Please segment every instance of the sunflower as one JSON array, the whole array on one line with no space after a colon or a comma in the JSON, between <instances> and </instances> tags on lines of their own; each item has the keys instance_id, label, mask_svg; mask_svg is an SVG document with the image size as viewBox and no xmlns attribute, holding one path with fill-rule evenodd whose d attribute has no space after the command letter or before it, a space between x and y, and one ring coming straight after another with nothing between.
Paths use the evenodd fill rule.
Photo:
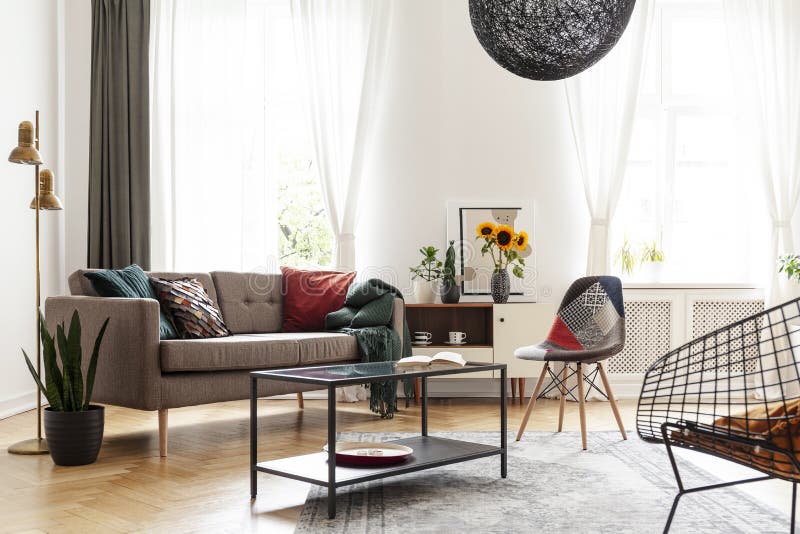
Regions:
<instances>
[{"instance_id":1,"label":"sunflower","mask_svg":"<svg viewBox=\"0 0 800 534\"><path fill-rule=\"evenodd\" d=\"M525 231L521 231L517 236L514 244L517 250L522 251L527 247L528 243L528 235Z\"/></svg>"},{"instance_id":2,"label":"sunflower","mask_svg":"<svg viewBox=\"0 0 800 534\"><path fill-rule=\"evenodd\" d=\"M490 222L482 222L477 228L477 233L478 237L483 237L481 238L489 239L494 233L496 228L494 224Z\"/></svg>"},{"instance_id":3,"label":"sunflower","mask_svg":"<svg viewBox=\"0 0 800 534\"><path fill-rule=\"evenodd\" d=\"M495 239L497 243L499 249L505 251L509 250L514 244L514 231L512 227L505 225L498 225L495 230Z\"/></svg>"}]
</instances>

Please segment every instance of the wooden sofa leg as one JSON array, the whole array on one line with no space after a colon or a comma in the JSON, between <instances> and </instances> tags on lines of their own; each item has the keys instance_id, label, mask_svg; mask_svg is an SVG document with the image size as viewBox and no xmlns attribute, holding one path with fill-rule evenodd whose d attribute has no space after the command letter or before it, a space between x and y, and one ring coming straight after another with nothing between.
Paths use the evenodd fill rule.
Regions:
<instances>
[{"instance_id":1,"label":"wooden sofa leg","mask_svg":"<svg viewBox=\"0 0 800 534\"><path fill-rule=\"evenodd\" d=\"M299 409L304 409L304 401L303 394L302 392L298 392L297 395L297 400Z\"/></svg>"},{"instance_id":2,"label":"wooden sofa leg","mask_svg":"<svg viewBox=\"0 0 800 534\"><path fill-rule=\"evenodd\" d=\"M159 444L160 457L167 457L168 431L168 409L158 409Z\"/></svg>"}]
</instances>

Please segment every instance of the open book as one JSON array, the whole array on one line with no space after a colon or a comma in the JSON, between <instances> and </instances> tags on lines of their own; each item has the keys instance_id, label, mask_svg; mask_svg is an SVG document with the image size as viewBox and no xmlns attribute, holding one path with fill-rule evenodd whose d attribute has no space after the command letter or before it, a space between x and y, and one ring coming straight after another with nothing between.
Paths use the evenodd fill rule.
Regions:
<instances>
[{"instance_id":1,"label":"open book","mask_svg":"<svg viewBox=\"0 0 800 534\"><path fill-rule=\"evenodd\" d=\"M416 355L400 359L397 363L397 368L427 367L429 366L440 365L452 367L463 367L467 363L460 354L452 352L443 351L436 354L434 356Z\"/></svg>"}]
</instances>

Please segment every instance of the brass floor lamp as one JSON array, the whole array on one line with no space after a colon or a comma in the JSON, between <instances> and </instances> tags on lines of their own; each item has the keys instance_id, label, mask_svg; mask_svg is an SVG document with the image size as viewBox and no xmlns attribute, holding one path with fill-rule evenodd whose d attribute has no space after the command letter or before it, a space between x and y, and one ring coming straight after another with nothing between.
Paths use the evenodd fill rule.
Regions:
<instances>
[{"instance_id":1,"label":"brass floor lamp","mask_svg":"<svg viewBox=\"0 0 800 534\"><path fill-rule=\"evenodd\" d=\"M63 210L62 203L54 193L54 180L53 173L47 169L39 169L43 163L39 151L39 110L35 114L35 128L31 122L27 121L20 123L18 131L18 146L14 148L8 158L10 162L20 164L33 165L35 169L35 195L29 207L35 210L35 268L36 290L36 341L37 345L36 360L37 372L41 375L41 327L39 319L39 312L41 304L40 271L40 210ZM42 408L41 395L37 387L37 437L19 442L10 446L7 452L15 454L48 454L47 442L42 438Z\"/></svg>"}]
</instances>

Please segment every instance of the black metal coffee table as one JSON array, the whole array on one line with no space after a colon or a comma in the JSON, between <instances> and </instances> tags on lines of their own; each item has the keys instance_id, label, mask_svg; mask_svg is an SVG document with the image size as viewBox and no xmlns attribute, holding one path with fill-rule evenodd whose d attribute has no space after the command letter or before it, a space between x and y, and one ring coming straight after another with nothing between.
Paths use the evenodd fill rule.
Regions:
<instances>
[{"instance_id":1,"label":"black metal coffee table","mask_svg":"<svg viewBox=\"0 0 800 534\"><path fill-rule=\"evenodd\" d=\"M257 495L257 475L259 471L328 487L328 516L334 518L336 511L336 488L368 481L495 455L500 455L500 477L507 478L506 364L485 364L468 362L465 367L398 369L393 361L357 364L258 371L251 373L250 426L250 458L251 498ZM328 444L336 443L336 387L414 378L421 378L421 436L391 441L413 448L413 454L402 463L378 467L353 467L336 465L335 447L329 446L327 451L262 462L257 461L258 442L257 423L257 380L274 380L317 385L328 391ZM500 447L438 437L428 436L427 421L427 377L477 372L489 370L500 370L500 420L501 440Z\"/></svg>"}]
</instances>

